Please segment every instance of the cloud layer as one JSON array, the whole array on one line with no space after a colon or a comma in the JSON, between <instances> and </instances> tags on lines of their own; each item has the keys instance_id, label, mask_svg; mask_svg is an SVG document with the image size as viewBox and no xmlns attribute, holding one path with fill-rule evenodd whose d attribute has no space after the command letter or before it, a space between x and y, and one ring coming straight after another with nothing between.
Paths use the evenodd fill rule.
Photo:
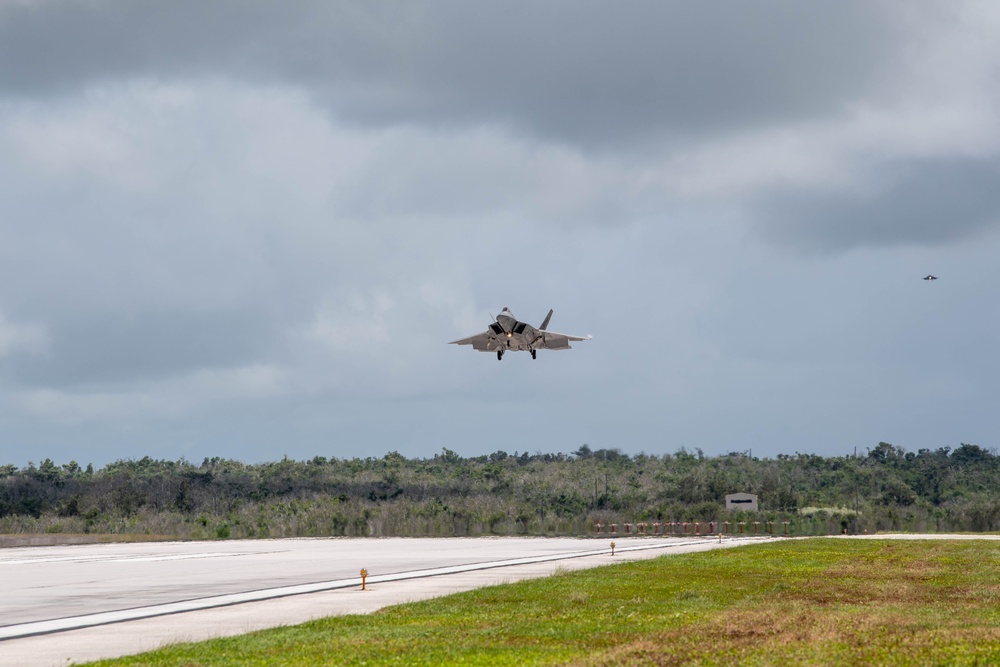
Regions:
<instances>
[{"instance_id":1,"label":"cloud layer","mask_svg":"<svg viewBox=\"0 0 1000 667\"><path fill-rule=\"evenodd\" d=\"M46 457L101 462L128 456L231 456L254 461L289 456L431 455L444 446L470 455L495 451L574 451L580 444L652 452L677 450L842 453L886 439L907 448L996 443L996 253L1000 239L999 13L989 2L839 3L835 6L657 3L516 3L495 9L459 3L339 4L42 2L0 5L0 367L0 442L12 463ZM444 343L481 330L503 305L536 325L552 306L554 330L596 336L571 352L497 360ZM942 276L934 285L918 280L929 271Z\"/></svg>"}]
</instances>

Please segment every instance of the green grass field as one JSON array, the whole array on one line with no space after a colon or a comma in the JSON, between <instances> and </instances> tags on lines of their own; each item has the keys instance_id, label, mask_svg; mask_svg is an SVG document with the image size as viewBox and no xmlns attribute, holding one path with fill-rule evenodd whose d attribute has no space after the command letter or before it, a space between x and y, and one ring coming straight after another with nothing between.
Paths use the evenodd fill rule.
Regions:
<instances>
[{"instance_id":1,"label":"green grass field","mask_svg":"<svg viewBox=\"0 0 1000 667\"><path fill-rule=\"evenodd\" d=\"M559 574L549 578L487 588L429 601L390 607L374 614L334 617L295 626L195 644L176 645L163 650L93 665L207 666L436 665L1000 665L1000 541L787 540Z\"/></svg>"}]
</instances>

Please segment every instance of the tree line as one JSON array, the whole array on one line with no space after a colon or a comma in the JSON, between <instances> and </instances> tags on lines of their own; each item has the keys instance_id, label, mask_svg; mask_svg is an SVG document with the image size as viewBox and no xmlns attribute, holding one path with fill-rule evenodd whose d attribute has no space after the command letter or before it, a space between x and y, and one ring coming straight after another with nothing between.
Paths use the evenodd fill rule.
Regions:
<instances>
[{"instance_id":1,"label":"tree line","mask_svg":"<svg viewBox=\"0 0 1000 667\"><path fill-rule=\"evenodd\" d=\"M393 451L380 458L316 458L251 464L224 458L207 458L200 464L156 459L120 460L98 469L74 462L58 465L49 459L23 467L0 465L0 533L85 533L168 536L186 539L312 536L591 535L597 523L788 521L795 535L888 530L927 532L1000 530L1000 459L994 451L971 444L910 452L883 441L860 456L824 457L807 453L756 459L741 451L713 457L683 448L671 454L630 456L617 449L591 449L587 444L570 454L495 453L467 458L447 449L430 458L407 458ZM727 512L723 496L737 491L759 495L759 512Z\"/></svg>"}]
</instances>

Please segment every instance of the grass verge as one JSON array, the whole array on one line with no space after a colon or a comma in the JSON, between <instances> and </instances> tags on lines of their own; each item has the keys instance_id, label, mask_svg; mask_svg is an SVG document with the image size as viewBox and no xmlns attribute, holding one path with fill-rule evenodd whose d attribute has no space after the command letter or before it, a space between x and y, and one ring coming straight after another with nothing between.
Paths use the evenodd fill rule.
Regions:
<instances>
[{"instance_id":1,"label":"grass verge","mask_svg":"<svg viewBox=\"0 0 1000 667\"><path fill-rule=\"evenodd\" d=\"M481 589L424 602L389 607L373 614L333 617L295 626L195 644L175 645L155 652L90 664L171 667L374 665L1000 665L1000 543L985 541L910 541L813 539L778 542L678 556L560 574L549 578Z\"/></svg>"}]
</instances>

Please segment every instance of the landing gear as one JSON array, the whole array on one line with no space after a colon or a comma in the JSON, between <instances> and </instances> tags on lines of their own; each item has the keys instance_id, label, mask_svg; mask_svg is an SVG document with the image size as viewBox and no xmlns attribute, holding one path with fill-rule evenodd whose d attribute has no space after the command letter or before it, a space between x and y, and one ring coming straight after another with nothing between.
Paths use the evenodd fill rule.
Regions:
<instances>
[{"instance_id":1,"label":"landing gear","mask_svg":"<svg viewBox=\"0 0 1000 667\"><path fill-rule=\"evenodd\" d=\"M536 359L536 352L538 352L534 349L531 350L531 355L532 359Z\"/></svg>"},{"instance_id":2,"label":"landing gear","mask_svg":"<svg viewBox=\"0 0 1000 667\"><path fill-rule=\"evenodd\" d=\"M497 350L497 357L498 361L502 360L503 354L503 350Z\"/></svg>"}]
</instances>

